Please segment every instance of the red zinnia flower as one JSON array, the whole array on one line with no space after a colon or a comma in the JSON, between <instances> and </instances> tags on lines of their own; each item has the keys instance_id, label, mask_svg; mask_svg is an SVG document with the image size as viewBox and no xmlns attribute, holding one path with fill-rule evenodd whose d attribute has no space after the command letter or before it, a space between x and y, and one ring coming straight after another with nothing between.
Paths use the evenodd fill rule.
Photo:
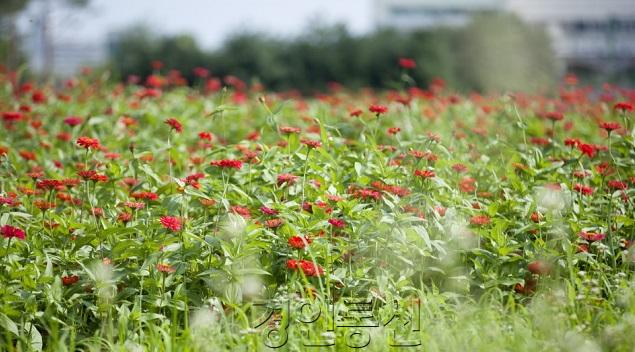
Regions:
<instances>
[{"instance_id":1,"label":"red zinnia flower","mask_svg":"<svg viewBox=\"0 0 635 352\"><path fill-rule=\"evenodd\" d=\"M582 231L578 233L578 236L583 239L590 242L596 241L600 241L604 239L605 239L606 235L602 233L594 233Z\"/></svg>"},{"instance_id":2,"label":"red zinnia flower","mask_svg":"<svg viewBox=\"0 0 635 352\"><path fill-rule=\"evenodd\" d=\"M402 130L398 127L392 127L388 129L388 134L395 135L401 131Z\"/></svg>"},{"instance_id":3,"label":"red zinnia flower","mask_svg":"<svg viewBox=\"0 0 635 352\"><path fill-rule=\"evenodd\" d=\"M291 174L279 174L277 178L277 182L278 186L279 186L286 183L288 185L292 185L296 182L299 177Z\"/></svg>"},{"instance_id":4,"label":"red zinnia flower","mask_svg":"<svg viewBox=\"0 0 635 352\"><path fill-rule=\"evenodd\" d=\"M607 131L609 133L610 133L615 130L617 130L621 128L620 124L616 122L601 122L600 125L600 127Z\"/></svg>"},{"instance_id":5,"label":"red zinnia flower","mask_svg":"<svg viewBox=\"0 0 635 352\"><path fill-rule=\"evenodd\" d=\"M98 139L91 138L83 136L77 139L76 143L80 146L86 149L97 149L100 147L100 143Z\"/></svg>"},{"instance_id":6,"label":"red zinnia flower","mask_svg":"<svg viewBox=\"0 0 635 352\"><path fill-rule=\"evenodd\" d=\"M296 249L302 249L309 245L312 241L311 238L298 236L297 235L289 238L288 241L289 246Z\"/></svg>"},{"instance_id":7,"label":"red zinnia flower","mask_svg":"<svg viewBox=\"0 0 635 352\"><path fill-rule=\"evenodd\" d=\"M466 165L459 163L452 165L452 169L456 172L461 173L466 172L468 169Z\"/></svg>"},{"instance_id":8,"label":"red zinnia flower","mask_svg":"<svg viewBox=\"0 0 635 352\"><path fill-rule=\"evenodd\" d=\"M251 214L248 208L236 205L231 207L231 211L236 214L241 216L246 219L251 218Z\"/></svg>"},{"instance_id":9,"label":"red zinnia flower","mask_svg":"<svg viewBox=\"0 0 635 352\"><path fill-rule=\"evenodd\" d=\"M577 183L574 186L574 190L584 195L592 195L594 191L592 187Z\"/></svg>"},{"instance_id":10,"label":"red zinnia flower","mask_svg":"<svg viewBox=\"0 0 635 352\"><path fill-rule=\"evenodd\" d=\"M117 218L117 220L121 222L126 223L132 220L132 214L124 212L125 213L120 213Z\"/></svg>"},{"instance_id":11,"label":"red zinnia flower","mask_svg":"<svg viewBox=\"0 0 635 352\"><path fill-rule=\"evenodd\" d=\"M633 106L631 103L625 102L619 102L614 105L614 109L616 110L620 110L623 112L629 112L633 111Z\"/></svg>"},{"instance_id":12,"label":"red zinnia flower","mask_svg":"<svg viewBox=\"0 0 635 352\"><path fill-rule=\"evenodd\" d=\"M434 171L428 170L415 170L415 171L414 175L419 177L426 178L431 178L436 176Z\"/></svg>"},{"instance_id":13,"label":"red zinnia flower","mask_svg":"<svg viewBox=\"0 0 635 352\"><path fill-rule=\"evenodd\" d=\"M400 58L399 61L399 66L405 69L412 69L416 68L416 63L414 59L408 58Z\"/></svg>"},{"instance_id":14,"label":"red zinnia flower","mask_svg":"<svg viewBox=\"0 0 635 352\"><path fill-rule=\"evenodd\" d=\"M329 224L337 228L341 228L345 227L346 223L344 220L339 219L335 218L332 218L328 220Z\"/></svg>"},{"instance_id":15,"label":"red zinnia flower","mask_svg":"<svg viewBox=\"0 0 635 352\"><path fill-rule=\"evenodd\" d=\"M299 264L303 272L306 276L313 277L321 276L325 273L324 272L323 268L318 265L318 264L311 261L303 260L301 260Z\"/></svg>"},{"instance_id":16,"label":"red zinnia flower","mask_svg":"<svg viewBox=\"0 0 635 352\"><path fill-rule=\"evenodd\" d=\"M286 266L288 269L295 270L298 268L298 264L296 260L292 259L288 259L290 260L287 260Z\"/></svg>"},{"instance_id":17,"label":"red zinnia flower","mask_svg":"<svg viewBox=\"0 0 635 352\"><path fill-rule=\"evenodd\" d=\"M23 119L24 115L20 112L16 112L12 111L13 112L3 112L2 115L4 121L7 122L14 122Z\"/></svg>"},{"instance_id":18,"label":"red zinnia flower","mask_svg":"<svg viewBox=\"0 0 635 352\"><path fill-rule=\"evenodd\" d=\"M282 225L283 221L282 220L277 218L275 218L271 219L265 220L264 225L269 228L276 228Z\"/></svg>"},{"instance_id":19,"label":"red zinnia flower","mask_svg":"<svg viewBox=\"0 0 635 352\"><path fill-rule=\"evenodd\" d=\"M140 199L153 201L158 199L158 195L157 194L152 192L143 191L141 192L135 192L130 194L131 197L136 199Z\"/></svg>"},{"instance_id":20,"label":"red zinnia flower","mask_svg":"<svg viewBox=\"0 0 635 352\"><path fill-rule=\"evenodd\" d=\"M551 267L548 263L538 260L528 264L528 269L531 273L539 275L547 274L551 271Z\"/></svg>"},{"instance_id":21,"label":"red zinnia flower","mask_svg":"<svg viewBox=\"0 0 635 352\"><path fill-rule=\"evenodd\" d=\"M70 116L65 119L64 118L64 123L69 126L73 127L78 125L82 123L83 122L82 118L75 116Z\"/></svg>"},{"instance_id":22,"label":"red zinnia flower","mask_svg":"<svg viewBox=\"0 0 635 352\"><path fill-rule=\"evenodd\" d=\"M357 109L353 110L348 114L352 117L357 117L361 115L363 111L360 109Z\"/></svg>"},{"instance_id":23,"label":"red zinnia flower","mask_svg":"<svg viewBox=\"0 0 635 352\"><path fill-rule=\"evenodd\" d=\"M545 115L546 118L552 121L560 121L564 119L564 115L560 112L555 111L553 112L547 112Z\"/></svg>"},{"instance_id":24,"label":"red zinnia flower","mask_svg":"<svg viewBox=\"0 0 635 352\"><path fill-rule=\"evenodd\" d=\"M270 215L277 215L278 213L279 212L275 210L265 206L262 206L260 209L263 214Z\"/></svg>"},{"instance_id":25,"label":"red zinnia flower","mask_svg":"<svg viewBox=\"0 0 635 352\"><path fill-rule=\"evenodd\" d=\"M45 189L49 190L58 189L64 186L63 182L59 180L49 179L43 179L45 180L41 180L36 183L36 188L41 189Z\"/></svg>"},{"instance_id":26,"label":"red zinnia flower","mask_svg":"<svg viewBox=\"0 0 635 352\"><path fill-rule=\"evenodd\" d=\"M306 139L302 139L301 142L303 144L312 149L317 148L321 146L321 142L319 141Z\"/></svg>"},{"instance_id":27,"label":"red zinnia flower","mask_svg":"<svg viewBox=\"0 0 635 352\"><path fill-rule=\"evenodd\" d=\"M181 228L181 222L178 217L168 216L164 216L160 218L160 222L163 227L173 232L178 232Z\"/></svg>"},{"instance_id":28,"label":"red zinnia flower","mask_svg":"<svg viewBox=\"0 0 635 352\"><path fill-rule=\"evenodd\" d=\"M168 274L177 271L171 265L164 263L160 263L156 265L157 270L160 272Z\"/></svg>"},{"instance_id":29,"label":"red zinnia flower","mask_svg":"<svg viewBox=\"0 0 635 352\"><path fill-rule=\"evenodd\" d=\"M182 125L179 121L174 118L170 118L165 121L166 125L167 124L174 130L179 133L182 132Z\"/></svg>"},{"instance_id":30,"label":"red zinnia flower","mask_svg":"<svg viewBox=\"0 0 635 352\"><path fill-rule=\"evenodd\" d=\"M17 238L20 240L24 240L25 238L25 232L22 230L16 227L9 225L5 225L0 228L0 232L4 238L10 239L11 238Z\"/></svg>"},{"instance_id":31,"label":"red zinnia flower","mask_svg":"<svg viewBox=\"0 0 635 352\"><path fill-rule=\"evenodd\" d=\"M490 222L490 218L486 215L476 215L478 216L474 216L470 219L470 223L473 225L485 225L489 223Z\"/></svg>"},{"instance_id":32,"label":"red zinnia flower","mask_svg":"<svg viewBox=\"0 0 635 352\"><path fill-rule=\"evenodd\" d=\"M628 188L628 186L625 182L617 180L611 180L607 183L609 187L609 188L617 190L624 190Z\"/></svg>"},{"instance_id":33,"label":"red zinnia flower","mask_svg":"<svg viewBox=\"0 0 635 352\"><path fill-rule=\"evenodd\" d=\"M383 105L379 105L373 104L369 106L369 111L378 115L386 113L388 110L389 109L385 106Z\"/></svg>"},{"instance_id":34,"label":"red zinnia flower","mask_svg":"<svg viewBox=\"0 0 635 352\"><path fill-rule=\"evenodd\" d=\"M577 146L579 150L584 154L582 155L586 155L590 158L594 157L594 156L597 151L596 147L594 145L583 143L579 143Z\"/></svg>"},{"instance_id":35,"label":"red zinnia flower","mask_svg":"<svg viewBox=\"0 0 635 352\"><path fill-rule=\"evenodd\" d=\"M75 275L71 275L67 276L63 276L61 279L64 286L69 286L74 284L78 282L80 278L79 276Z\"/></svg>"},{"instance_id":36,"label":"red zinnia flower","mask_svg":"<svg viewBox=\"0 0 635 352\"><path fill-rule=\"evenodd\" d=\"M201 132L199 133L198 134L199 138L203 140L212 141L212 134L209 132Z\"/></svg>"},{"instance_id":37,"label":"red zinnia flower","mask_svg":"<svg viewBox=\"0 0 635 352\"><path fill-rule=\"evenodd\" d=\"M231 168L240 169L242 166L242 161L233 159L224 159L220 160L215 160L210 162L210 165L223 168Z\"/></svg>"},{"instance_id":38,"label":"red zinnia flower","mask_svg":"<svg viewBox=\"0 0 635 352\"><path fill-rule=\"evenodd\" d=\"M280 126L280 131L285 134L289 134L300 133L301 129L300 128L287 126L282 126L281 128Z\"/></svg>"}]
</instances>

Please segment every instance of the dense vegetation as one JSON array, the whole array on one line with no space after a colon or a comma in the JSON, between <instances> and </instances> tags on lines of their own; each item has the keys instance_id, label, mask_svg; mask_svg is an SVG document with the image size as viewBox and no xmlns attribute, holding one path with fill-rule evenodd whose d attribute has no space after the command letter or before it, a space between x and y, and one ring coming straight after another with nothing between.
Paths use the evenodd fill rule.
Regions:
<instances>
[{"instance_id":1,"label":"dense vegetation","mask_svg":"<svg viewBox=\"0 0 635 352\"><path fill-rule=\"evenodd\" d=\"M484 14L465 27L403 32L383 30L360 36L351 35L344 26L313 26L297 38L277 38L258 33L238 33L226 41L221 48L208 52L200 48L192 37L185 35L158 37L148 28L134 27L115 36L111 44L111 70L124 79L130 75L148 76L152 73L151 61L160 58L169 67L178 69L189 83L198 82L194 69L200 67L208 69L212 76L221 77L232 74L244 80L256 80L272 90L296 89L306 93L325 91L331 82L339 82L350 88L396 88L401 69L394 65L395 58L401 56L413 57L420 64L408 74L419 84L428 84L436 77L441 77L458 89L465 90L490 91L517 90L546 92L555 88L558 64L550 47L550 42L544 30L525 24L515 17L501 14Z\"/></svg>"},{"instance_id":2,"label":"dense vegetation","mask_svg":"<svg viewBox=\"0 0 635 352\"><path fill-rule=\"evenodd\" d=\"M251 351L284 344L283 351L306 350L306 344L335 344L340 351L364 345L379 352L405 340L427 350L632 351L635 322L634 240L635 152L632 105L635 92L607 85L599 95L577 85L575 77L568 77L557 99L533 94L456 96L438 79L429 88L407 88L413 80L406 74L399 90L353 93L340 88L314 98L268 93L233 76L215 85L182 86L182 76L173 72L167 77L155 75L138 84L117 84L101 76L85 75L58 87L21 82L19 75L0 76L0 111L3 125L0 140L0 349L4 350ZM342 316L373 327L343 328ZM418 63L402 58L399 69L409 73ZM352 297L369 303L352 307Z\"/></svg>"}]
</instances>

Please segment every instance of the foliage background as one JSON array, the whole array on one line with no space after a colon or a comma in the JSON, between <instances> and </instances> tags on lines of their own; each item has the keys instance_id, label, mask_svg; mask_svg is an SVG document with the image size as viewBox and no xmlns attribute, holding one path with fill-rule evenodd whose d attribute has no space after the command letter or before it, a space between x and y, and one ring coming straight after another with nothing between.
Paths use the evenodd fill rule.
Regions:
<instances>
[{"instance_id":1,"label":"foliage background","mask_svg":"<svg viewBox=\"0 0 635 352\"><path fill-rule=\"evenodd\" d=\"M159 59L168 67L181 71L191 82L195 80L192 71L195 67L206 67L216 76L235 75L244 80L254 79L274 90L297 89L305 93L325 90L330 82L336 81L356 90L363 87L394 88L400 72L396 62L400 56L416 59L418 66L410 75L419 85L426 85L438 76L449 82L454 89L465 91L476 90L486 92L517 90L546 92L554 89L558 74L558 64L551 49L549 40L544 30L525 24L515 16L492 13L479 15L468 26L461 28L444 28L406 32L384 29L362 36L354 36L342 25L312 25L302 34L294 38L282 39L255 32L241 32L230 37L219 49L209 52L200 48L191 36L183 35L162 37L153 34L150 28L138 26L120 32L112 41L110 47L112 72L124 79L129 75L147 76L152 73L151 61Z\"/></svg>"}]
</instances>

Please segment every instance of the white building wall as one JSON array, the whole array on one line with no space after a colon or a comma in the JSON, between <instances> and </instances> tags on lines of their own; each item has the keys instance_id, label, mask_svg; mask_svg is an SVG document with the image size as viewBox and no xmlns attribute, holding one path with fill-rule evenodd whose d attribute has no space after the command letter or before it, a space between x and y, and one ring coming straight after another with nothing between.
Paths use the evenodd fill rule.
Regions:
<instances>
[{"instance_id":1,"label":"white building wall","mask_svg":"<svg viewBox=\"0 0 635 352\"><path fill-rule=\"evenodd\" d=\"M479 11L497 10L513 12L528 22L544 26L552 37L554 49L559 57L567 60L612 58L631 59L635 58L635 0L375 0L376 22L379 27L392 27L400 29L428 28L438 26L459 26L468 22L471 15Z\"/></svg>"}]
</instances>

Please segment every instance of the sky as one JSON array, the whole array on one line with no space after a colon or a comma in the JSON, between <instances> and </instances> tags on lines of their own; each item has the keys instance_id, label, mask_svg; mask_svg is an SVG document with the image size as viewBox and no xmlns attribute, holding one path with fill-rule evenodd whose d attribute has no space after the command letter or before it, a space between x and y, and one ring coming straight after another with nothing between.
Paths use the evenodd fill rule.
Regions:
<instances>
[{"instance_id":1,"label":"sky","mask_svg":"<svg viewBox=\"0 0 635 352\"><path fill-rule=\"evenodd\" d=\"M54 14L54 27L56 40L85 41L104 40L110 32L125 28L133 24L143 23L163 34L191 33L204 48L212 48L220 46L225 38L234 32L246 30L258 30L280 36L292 36L301 32L310 22L318 20L325 23L344 23L354 33L361 33L371 30L373 25L372 0L184 0L90 0L89 8L78 11L69 11L56 7ZM38 15L41 11L40 2L35 0L23 16L22 27L28 31L37 23Z\"/></svg>"}]
</instances>

